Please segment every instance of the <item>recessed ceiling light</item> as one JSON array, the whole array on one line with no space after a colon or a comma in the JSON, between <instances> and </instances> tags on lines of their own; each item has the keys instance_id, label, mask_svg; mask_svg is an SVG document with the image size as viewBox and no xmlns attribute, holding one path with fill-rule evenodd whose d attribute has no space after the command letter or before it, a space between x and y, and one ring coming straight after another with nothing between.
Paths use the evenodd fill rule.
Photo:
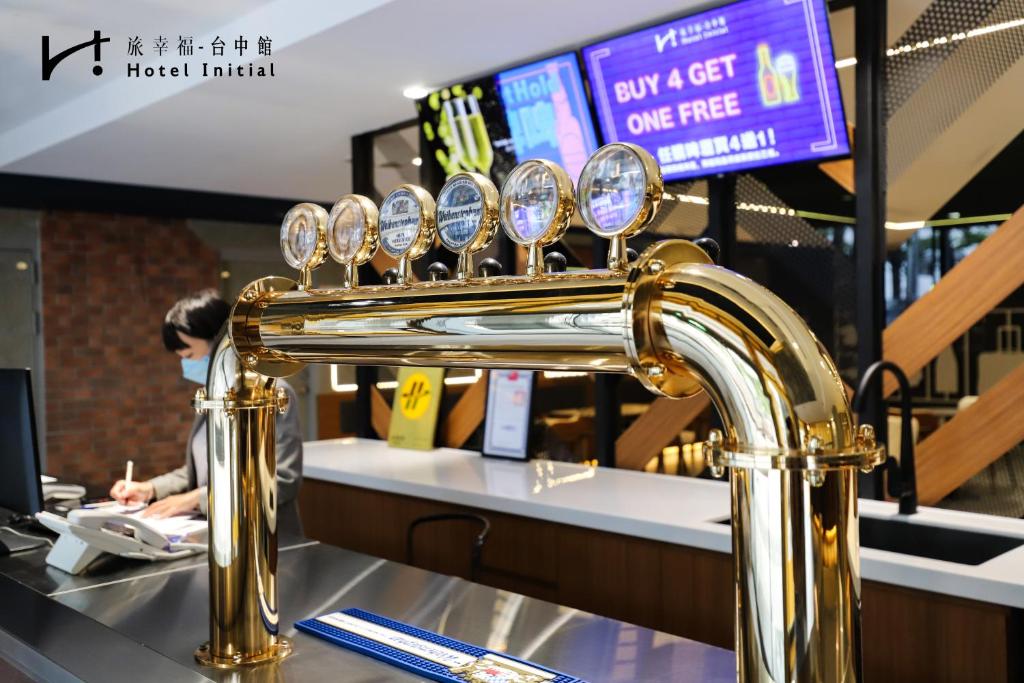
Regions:
<instances>
[{"instance_id":1,"label":"recessed ceiling light","mask_svg":"<svg viewBox=\"0 0 1024 683\"><path fill-rule=\"evenodd\" d=\"M411 99L421 99L429 94L430 91L422 85L414 85L405 88L402 93L404 97Z\"/></svg>"},{"instance_id":2,"label":"recessed ceiling light","mask_svg":"<svg viewBox=\"0 0 1024 683\"><path fill-rule=\"evenodd\" d=\"M418 157L414 157L411 161L412 165L416 166L418 167L422 165L422 161L421 157L416 156Z\"/></svg>"}]
</instances>

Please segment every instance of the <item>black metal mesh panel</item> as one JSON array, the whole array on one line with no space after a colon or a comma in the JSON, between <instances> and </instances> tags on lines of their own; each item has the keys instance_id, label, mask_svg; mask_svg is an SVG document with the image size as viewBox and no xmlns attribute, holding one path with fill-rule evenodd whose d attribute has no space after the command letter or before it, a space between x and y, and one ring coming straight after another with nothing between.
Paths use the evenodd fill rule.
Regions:
<instances>
[{"instance_id":1,"label":"black metal mesh panel","mask_svg":"<svg viewBox=\"0 0 1024 683\"><path fill-rule=\"evenodd\" d=\"M888 173L895 178L910 165L932 141L961 115L1014 64L1024 56L1024 25L974 36L968 35L972 30L995 26L1024 17L1024 0L935 0L898 41L894 47L910 46L910 51L898 51L886 60L888 133Z\"/></svg>"},{"instance_id":2,"label":"black metal mesh panel","mask_svg":"<svg viewBox=\"0 0 1024 683\"><path fill-rule=\"evenodd\" d=\"M737 180L736 196L739 245L736 267L738 271L765 285L793 307L808 323L833 356L844 375L855 370L856 363L856 336L854 322L855 298L852 261L823 231L796 213L797 207L789 206L762 181L750 175L740 175Z\"/></svg>"},{"instance_id":3,"label":"black metal mesh panel","mask_svg":"<svg viewBox=\"0 0 1024 683\"><path fill-rule=\"evenodd\" d=\"M889 116L905 103L917 88L929 78L938 66L963 45L963 41L951 41L948 37L956 33L978 27L985 23L991 12L1000 4L1000 0L935 0L896 42L896 46L915 46L927 40L931 47L890 56L885 63L885 72L888 88L886 102L886 115ZM931 43L937 38L946 38L946 43L936 46Z\"/></svg>"},{"instance_id":4,"label":"black metal mesh panel","mask_svg":"<svg viewBox=\"0 0 1024 683\"><path fill-rule=\"evenodd\" d=\"M816 231L805 219L796 216L795 208L788 206L761 181L749 175L740 175L737 180L736 197L738 214L737 219L740 230L747 232L754 241L765 244L827 248L831 246L830 242Z\"/></svg>"},{"instance_id":5,"label":"black metal mesh panel","mask_svg":"<svg viewBox=\"0 0 1024 683\"><path fill-rule=\"evenodd\" d=\"M646 233L660 238L673 237L685 237L690 238L701 235L707 224L707 204L698 202L694 198L702 198L706 201L707 194L706 183L702 181L685 181L666 184L663 205Z\"/></svg>"}]
</instances>

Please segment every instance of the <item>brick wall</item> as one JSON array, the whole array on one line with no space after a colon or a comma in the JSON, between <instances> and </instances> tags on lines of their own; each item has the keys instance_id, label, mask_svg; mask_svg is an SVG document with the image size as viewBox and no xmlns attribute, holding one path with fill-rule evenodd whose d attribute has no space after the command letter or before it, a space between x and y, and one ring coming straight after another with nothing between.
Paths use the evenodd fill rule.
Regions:
<instances>
[{"instance_id":1,"label":"brick wall","mask_svg":"<svg viewBox=\"0 0 1024 683\"><path fill-rule=\"evenodd\" d=\"M123 475L126 460L134 459L136 479L146 479L182 464L186 438L194 414L188 404L196 385L181 378L179 359L164 349L159 332L165 313L178 298L196 289L218 285L219 254L199 240L183 221L95 213L45 212L41 220L41 262L46 382L47 440L47 473L103 490Z\"/></svg>"}]
</instances>

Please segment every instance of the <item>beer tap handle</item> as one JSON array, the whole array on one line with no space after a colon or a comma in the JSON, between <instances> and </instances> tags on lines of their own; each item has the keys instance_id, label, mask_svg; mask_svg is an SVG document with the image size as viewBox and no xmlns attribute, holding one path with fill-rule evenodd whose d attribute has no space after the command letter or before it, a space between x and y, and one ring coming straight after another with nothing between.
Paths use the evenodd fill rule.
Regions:
<instances>
[{"instance_id":1,"label":"beer tap handle","mask_svg":"<svg viewBox=\"0 0 1024 683\"><path fill-rule=\"evenodd\" d=\"M434 200L426 190L414 185L404 184L392 191L383 201L380 208L378 229L381 248L391 257L398 260L396 272L396 284L404 285L410 283L412 279L411 262L424 255L434 241L435 233L436 206Z\"/></svg>"},{"instance_id":2,"label":"beer tap handle","mask_svg":"<svg viewBox=\"0 0 1024 683\"><path fill-rule=\"evenodd\" d=\"M486 177L479 173L458 173L447 181L438 196L436 204L436 226L439 239L446 248L458 255L456 276L459 281L473 277L473 255L487 247L492 240L498 226L498 192L494 184Z\"/></svg>"},{"instance_id":3,"label":"beer tap handle","mask_svg":"<svg viewBox=\"0 0 1024 683\"><path fill-rule=\"evenodd\" d=\"M509 175L500 193L500 219L502 227L511 240L527 249L527 276L536 276L542 274L544 267L543 247L551 245L558 241L566 231L575 208L572 180L564 169L551 161L535 159L518 164Z\"/></svg>"},{"instance_id":4,"label":"beer tap handle","mask_svg":"<svg viewBox=\"0 0 1024 683\"><path fill-rule=\"evenodd\" d=\"M660 168L651 154L641 147L628 143L612 143L601 148L588 160L581 173L577 191L577 203L583 221L594 234L610 240L607 265L609 270L623 272L629 269L629 263L636 258L635 251L631 258L625 240L643 231L653 220L660 206L664 185Z\"/></svg>"},{"instance_id":5,"label":"beer tap handle","mask_svg":"<svg viewBox=\"0 0 1024 683\"><path fill-rule=\"evenodd\" d=\"M378 227L379 213L375 204L368 198L362 195L351 194L341 197L332 208L327 219L327 249L333 259L344 267L344 288L354 288L358 286L358 267L372 259L378 247L379 241Z\"/></svg>"},{"instance_id":6,"label":"beer tap handle","mask_svg":"<svg viewBox=\"0 0 1024 683\"><path fill-rule=\"evenodd\" d=\"M299 289L312 289L312 272L326 260L326 253L328 212L322 207L311 203L299 203L288 211L283 219L280 231L280 244L285 261L300 272Z\"/></svg>"}]
</instances>

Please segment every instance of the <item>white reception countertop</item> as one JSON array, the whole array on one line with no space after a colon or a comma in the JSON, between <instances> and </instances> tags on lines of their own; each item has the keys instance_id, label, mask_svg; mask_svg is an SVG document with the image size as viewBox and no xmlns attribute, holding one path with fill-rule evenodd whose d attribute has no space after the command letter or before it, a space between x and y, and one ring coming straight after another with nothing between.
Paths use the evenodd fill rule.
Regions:
<instances>
[{"instance_id":1,"label":"white reception countertop","mask_svg":"<svg viewBox=\"0 0 1024 683\"><path fill-rule=\"evenodd\" d=\"M730 527L719 523L730 515L730 495L727 483L540 460L520 462L481 457L477 452L444 448L426 452L392 448L382 441L350 438L305 443L304 476L308 478L444 502L726 553L731 552ZM966 598L1024 608L1024 545L982 564L973 566L867 548L861 550L862 575L864 579ZM903 518L915 524L997 533L1024 539L1024 520L1020 520L923 507L914 516ZM899 517L896 504L862 499L860 511L863 517Z\"/></svg>"}]
</instances>

